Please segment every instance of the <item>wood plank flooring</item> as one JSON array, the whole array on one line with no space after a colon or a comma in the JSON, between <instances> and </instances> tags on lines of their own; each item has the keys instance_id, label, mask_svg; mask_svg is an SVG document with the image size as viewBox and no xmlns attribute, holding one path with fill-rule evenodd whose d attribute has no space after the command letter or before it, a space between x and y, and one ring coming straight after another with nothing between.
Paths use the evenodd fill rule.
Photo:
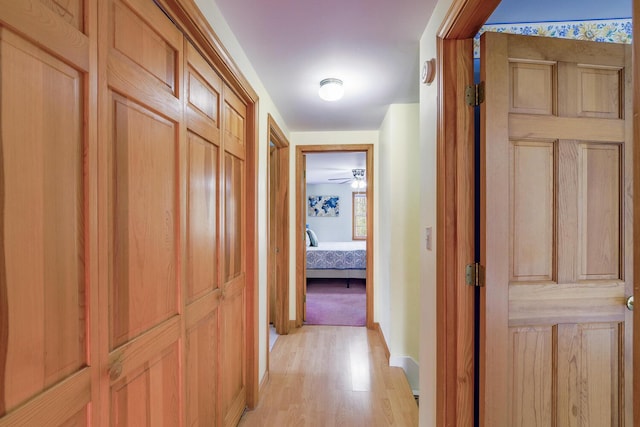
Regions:
<instances>
[{"instance_id":1,"label":"wood plank flooring","mask_svg":"<svg viewBox=\"0 0 640 427\"><path fill-rule=\"evenodd\" d=\"M321 427L346 426L352 427L391 426L413 427L418 425L418 408L402 369L388 366L381 341L377 333L362 327L307 326L292 331L289 335L279 337L270 355L270 380L262 391L259 405L255 410L246 412L240 422L239 426L290 427L316 426Z\"/></svg>"}]
</instances>

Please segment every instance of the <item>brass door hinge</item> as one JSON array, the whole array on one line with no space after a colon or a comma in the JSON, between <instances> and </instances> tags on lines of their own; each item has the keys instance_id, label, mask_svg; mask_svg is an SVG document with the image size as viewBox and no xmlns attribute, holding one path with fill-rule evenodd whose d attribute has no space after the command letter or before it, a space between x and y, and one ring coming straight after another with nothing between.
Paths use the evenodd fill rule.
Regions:
<instances>
[{"instance_id":1,"label":"brass door hinge","mask_svg":"<svg viewBox=\"0 0 640 427\"><path fill-rule=\"evenodd\" d=\"M466 283L471 286L478 287L483 287L485 283L484 267L477 263L473 263L475 264L470 264L466 265L465 273Z\"/></svg>"},{"instance_id":2,"label":"brass door hinge","mask_svg":"<svg viewBox=\"0 0 640 427\"><path fill-rule=\"evenodd\" d=\"M480 82L479 84L470 85L466 87L465 93L465 97L466 103L470 106L478 106L485 101L485 91L484 82Z\"/></svg>"}]
</instances>

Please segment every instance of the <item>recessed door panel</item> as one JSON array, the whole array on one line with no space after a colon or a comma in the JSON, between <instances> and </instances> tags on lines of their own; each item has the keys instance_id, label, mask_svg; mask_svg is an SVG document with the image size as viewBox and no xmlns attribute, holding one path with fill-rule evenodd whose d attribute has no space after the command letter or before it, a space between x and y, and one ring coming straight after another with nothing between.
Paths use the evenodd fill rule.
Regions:
<instances>
[{"instance_id":1,"label":"recessed door panel","mask_svg":"<svg viewBox=\"0 0 640 427\"><path fill-rule=\"evenodd\" d=\"M621 279L620 270L620 175L621 165L620 146L615 144L593 144L585 143L579 145L578 186L579 195L578 202L579 254L579 263L578 272L580 280L597 279Z\"/></svg>"},{"instance_id":2,"label":"recessed door panel","mask_svg":"<svg viewBox=\"0 0 640 427\"><path fill-rule=\"evenodd\" d=\"M219 208L218 195L219 176L218 171L218 147L190 132L188 138L189 153L188 180L188 205L187 220L188 224L187 247L187 303L218 287L218 212Z\"/></svg>"},{"instance_id":3,"label":"recessed door panel","mask_svg":"<svg viewBox=\"0 0 640 427\"><path fill-rule=\"evenodd\" d=\"M555 236L554 215L555 194L554 169L554 142L528 141L512 141L511 171L512 177L511 219L513 226L513 253L512 280L521 281L550 281L554 279L553 263L555 254L554 247Z\"/></svg>"},{"instance_id":4,"label":"recessed door panel","mask_svg":"<svg viewBox=\"0 0 640 427\"><path fill-rule=\"evenodd\" d=\"M180 425L181 413L179 393L180 389L179 361L177 344L173 344L156 357L152 358L138 369L134 370L111 386L111 409L112 415L111 426L166 427Z\"/></svg>"},{"instance_id":5,"label":"recessed door panel","mask_svg":"<svg viewBox=\"0 0 640 427\"><path fill-rule=\"evenodd\" d=\"M165 320L177 313L176 246L175 231L176 211L176 159L177 135L175 124L131 101L114 94L112 98L113 120L113 239L113 281L111 285L111 349L116 347Z\"/></svg>"},{"instance_id":6,"label":"recessed door panel","mask_svg":"<svg viewBox=\"0 0 640 427\"><path fill-rule=\"evenodd\" d=\"M219 381L218 367L220 363L219 356L219 312L217 308L218 304L213 297L213 304L202 302L206 305L207 313L187 328L185 347L186 363L186 405L187 425L201 425L205 426L218 424L218 409L219 403L218 399Z\"/></svg>"},{"instance_id":7,"label":"recessed door panel","mask_svg":"<svg viewBox=\"0 0 640 427\"><path fill-rule=\"evenodd\" d=\"M84 98L82 73L46 53L28 41L5 29L0 29L0 91L2 95L1 118L2 130L0 163L2 184L0 225L2 237L2 254L0 288L0 377L0 415L67 377L87 364L87 314L86 309L88 286L85 275L85 220L84 215L85 179L83 166L84 148Z\"/></svg>"},{"instance_id":8,"label":"recessed door panel","mask_svg":"<svg viewBox=\"0 0 640 427\"><path fill-rule=\"evenodd\" d=\"M113 48L128 58L131 62L144 71L155 78L164 85L165 89L173 93L176 88L178 54L172 43L166 39L168 35L170 40L177 38L182 39L175 29L167 34L163 33L163 25L157 22L158 28L153 28L148 24L132 9L118 2L113 2Z\"/></svg>"}]
</instances>

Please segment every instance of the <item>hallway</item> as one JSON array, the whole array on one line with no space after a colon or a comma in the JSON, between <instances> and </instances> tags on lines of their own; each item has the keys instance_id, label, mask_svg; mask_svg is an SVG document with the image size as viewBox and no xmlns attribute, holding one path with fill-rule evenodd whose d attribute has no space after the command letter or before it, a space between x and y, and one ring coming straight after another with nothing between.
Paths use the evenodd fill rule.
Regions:
<instances>
[{"instance_id":1,"label":"hallway","mask_svg":"<svg viewBox=\"0 0 640 427\"><path fill-rule=\"evenodd\" d=\"M256 409L245 413L238 425L247 427L260 426L268 427L309 426L327 427L336 426L391 426L412 427L418 425L418 409L402 369L389 367L385 358L383 346L376 332L360 327L304 326L284 336L279 336L270 357L270 379L261 394L261 401Z\"/></svg>"}]
</instances>

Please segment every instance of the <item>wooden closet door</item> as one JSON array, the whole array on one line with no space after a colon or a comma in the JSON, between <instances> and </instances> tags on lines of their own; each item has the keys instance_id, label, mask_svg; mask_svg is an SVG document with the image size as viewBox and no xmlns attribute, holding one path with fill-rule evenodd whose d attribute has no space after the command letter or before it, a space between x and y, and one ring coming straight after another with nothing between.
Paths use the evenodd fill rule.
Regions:
<instances>
[{"instance_id":1,"label":"wooden closet door","mask_svg":"<svg viewBox=\"0 0 640 427\"><path fill-rule=\"evenodd\" d=\"M105 164L107 172L105 201L108 249L108 314L106 324L101 325L105 331L108 361L102 371L104 407L110 425L127 426L175 426L183 421L181 359L182 314L179 263L180 249L180 196L179 162L183 149L181 139L182 101L183 35L151 0L109 0L102 18L102 33L106 35L101 46L106 63L106 83L104 105L106 117Z\"/></svg>"},{"instance_id":2,"label":"wooden closet door","mask_svg":"<svg viewBox=\"0 0 640 427\"><path fill-rule=\"evenodd\" d=\"M95 93L88 89L95 86L95 63L90 52L94 41L87 34L95 34L95 2L86 0L50 1L24 1L2 0L0 6L0 426L31 426L90 425L90 408L97 396L92 391L96 354L89 326L96 319L95 292L95 264L90 263L87 256L95 247L89 233L94 225L95 206L89 204L94 195L95 159L93 149L96 119L88 109L95 104Z\"/></svg>"},{"instance_id":3,"label":"wooden closet door","mask_svg":"<svg viewBox=\"0 0 640 427\"><path fill-rule=\"evenodd\" d=\"M223 130L223 176L221 193L223 197L222 262L222 299L220 309L220 323L221 393L222 417L224 426L235 426L239 420L246 405L246 323L246 257L245 231L246 173L245 157L246 151L246 105L225 85L223 92L222 116Z\"/></svg>"},{"instance_id":4,"label":"wooden closet door","mask_svg":"<svg viewBox=\"0 0 640 427\"><path fill-rule=\"evenodd\" d=\"M186 42L185 92L186 96L187 138L187 159L186 178L187 182L186 245L186 308L185 364L186 368L186 409L187 425L213 426L220 425L219 372L219 310L221 299L219 258L220 196L220 131L221 79L191 44Z\"/></svg>"}]
</instances>

